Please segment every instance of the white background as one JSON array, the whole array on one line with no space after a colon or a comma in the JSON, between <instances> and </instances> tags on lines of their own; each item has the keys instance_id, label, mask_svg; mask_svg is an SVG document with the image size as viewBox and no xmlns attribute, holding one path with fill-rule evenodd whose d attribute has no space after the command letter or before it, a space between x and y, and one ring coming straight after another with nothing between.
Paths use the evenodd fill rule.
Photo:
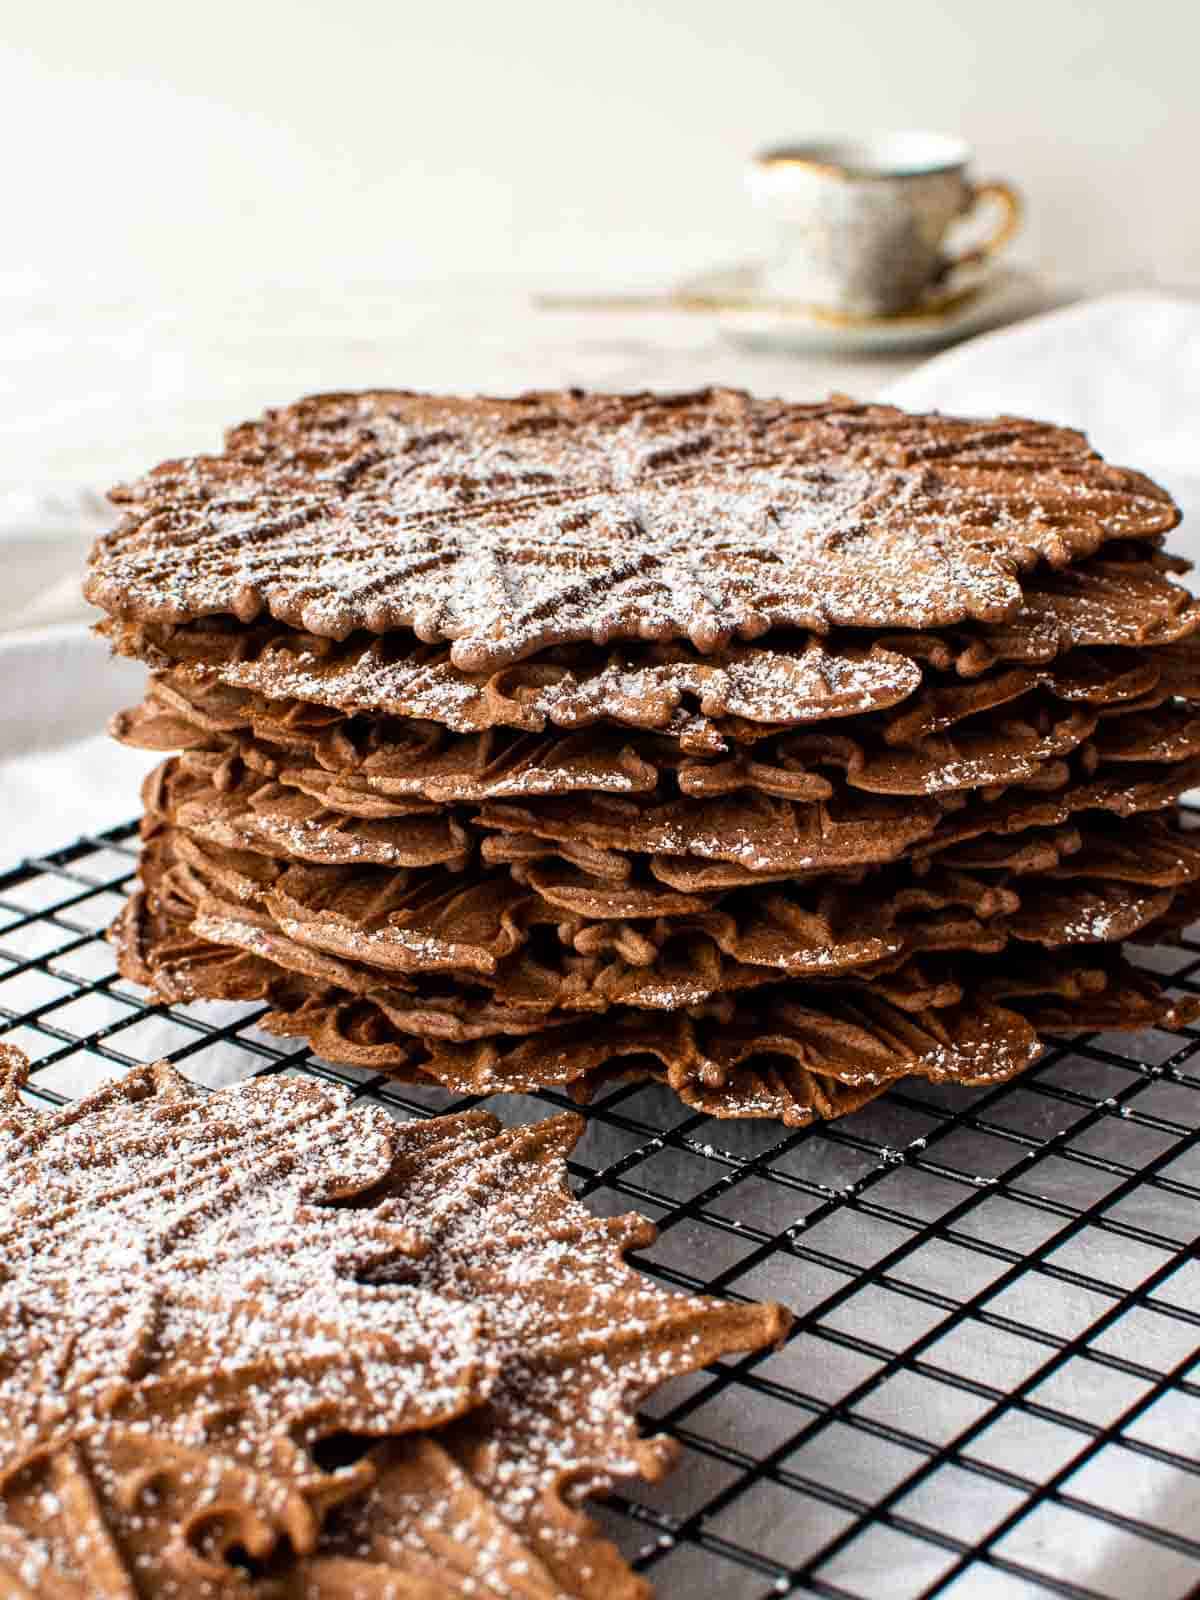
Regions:
<instances>
[{"instance_id":1,"label":"white background","mask_svg":"<svg viewBox=\"0 0 1200 1600\"><path fill-rule=\"evenodd\" d=\"M742 253L750 219L739 189L742 157L762 144L811 132L919 125L963 132L976 143L984 172L1016 177L1028 191L1033 252L1072 271L1178 281L1200 277L1195 187L1200 111L1195 85L1200 9L1188 0L851 0L457 0L211 0L187 7L167 0L10 4L1 31L0 106L10 125L5 141L5 267L78 285L85 272L115 284L150 282L181 298L218 279L345 283L463 274L674 274Z\"/></svg>"}]
</instances>

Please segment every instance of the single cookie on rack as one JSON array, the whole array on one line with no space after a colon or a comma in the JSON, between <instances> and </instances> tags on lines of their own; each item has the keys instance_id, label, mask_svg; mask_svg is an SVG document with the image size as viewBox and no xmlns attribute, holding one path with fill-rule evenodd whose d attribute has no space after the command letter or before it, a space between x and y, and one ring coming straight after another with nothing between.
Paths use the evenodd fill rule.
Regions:
<instances>
[{"instance_id":1,"label":"single cookie on rack","mask_svg":"<svg viewBox=\"0 0 1200 1600\"><path fill-rule=\"evenodd\" d=\"M651 1242L655 1229L638 1216L598 1220L570 1197L563 1163L580 1130L573 1116L508 1130L482 1112L404 1124L319 1081L278 1076L205 1095L164 1065L135 1070L58 1113L38 1113L20 1099L27 1066L13 1049L0 1048L0 1590L20 1600L237 1600L496 1600L517 1594L534 1599L631 1600L649 1593L578 1507L622 1478L660 1478L673 1461L670 1441L639 1438L633 1410L656 1385L727 1354L777 1343L789 1325L782 1309L668 1294L623 1264L624 1251Z\"/></svg>"}]
</instances>

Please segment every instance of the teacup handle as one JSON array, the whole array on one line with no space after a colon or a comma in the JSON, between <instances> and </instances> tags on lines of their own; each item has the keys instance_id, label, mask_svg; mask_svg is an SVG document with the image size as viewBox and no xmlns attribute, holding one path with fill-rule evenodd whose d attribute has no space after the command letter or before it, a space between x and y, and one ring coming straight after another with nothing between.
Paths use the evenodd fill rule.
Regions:
<instances>
[{"instance_id":1,"label":"teacup handle","mask_svg":"<svg viewBox=\"0 0 1200 1600\"><path fill-rule=\"evenodd\" d=\"M944 259L942 267L943 273L964 265L978 265L1004 247L1021 228L1023 211L1020 196L1012 186L1002 180L993 180L972 186L964 216L976 211L980 205L989 201L997 202L1001 208L997 226L991 237L959 254L948 254Z\"/></svg>"}]
</instances>

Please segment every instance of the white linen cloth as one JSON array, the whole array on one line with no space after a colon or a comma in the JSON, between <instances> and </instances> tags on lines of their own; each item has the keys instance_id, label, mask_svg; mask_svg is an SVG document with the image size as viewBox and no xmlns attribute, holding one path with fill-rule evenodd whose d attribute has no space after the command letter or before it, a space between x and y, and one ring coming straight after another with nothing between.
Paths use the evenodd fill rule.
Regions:
<instances>
[{"instance_id":1,"label":"white linen cloth","mask_svg":"<svg viewBox=\"0 0 1200 1600\"><path fill-rule=\"evenodd\" d=\"M5 864L70 843L80 834L108 828L139 812L138 782L156 761L153 754L121 747L108 737L104 728L113 711L138 702L146 670L138 663L111 657L83 623L64 623L0 638L0 827Z\"/></svg>"},{"instance_id":2,"label":"white linen cloth","mask_svg":"<svg viewBox=\"0 0 1200 1600\"><path fill-rule=\"evenodd\" d=\"M933 358L888 388L885 397L911 409L935 409L982 415L1004 412L1032 416L1083 429L1100 452L1113 462L1137 467L1169 488L1184 512L1184 524L1171 538L1172 548L1200 563L1200 300L1146 292L1132 292L1083 302L978 338Z\"/></svg>"},{"instance_id":3,"label":"white linen cloth","mask_svg":"<svg viewBox=\"0 0 1200 1600\"><path fill-rule=\"evenodd\" d=\"M1084 426L1104 453L1152 472L1194 511L1195 532L1175 537L1175 547L1200 553L1200 477L1193 452L1200 437L1200 304L1157 296L1133 295L1093 301L984 338L935 359L893 386L889 396L907 405L978 414L1008 409ZM143 668L112 659L78 621L0 638L0 833L8 859L51 849L137 813L137 777L158 758L116 746L99 731L110 712L138 700ZM1002 1539L1000 1553L1117 1600L1183 1596L1197 1574L1188 1560L1051 1502ZM39 552L28 501L19 513L25 580L0 589L0 617L71 614L85 542L72 520L100 521L90 488L57 490L44 519L47 540ZM1065 1485L1071 1494L1195 1535L1190 1483L1146 1458L1109 1445ZM854 1594L916 1594L938 1575L934 1546L867 1536L855 1541L826 1575ZM748 1546L797 1560L836 1531L837 1517L817 1500L782 1524L768 1486L733 1502L718 1531ZM942 1469L898 1509L971 1539L1010 1509L1004 1493L951 1467ZM1038 1480L1074 1455L1086 1440L1016 1412L971 1444L972 1457ZM1027 1272L991 1308L1012 1319L1069 1335L1107 1307L1068 1282ZM950 1438L971 1421L971 1406L953 1388L915 1380L879 1392L871 1415L931 1439ZM974 1323L965 1325L954 1350L933 1356L991 1383L1013 1384L1050 1353ZM1130 1385L1119 1375L1074 1359L1034 1393L1065 1411L1103 1424L1130 1402ZM1167 1370L1185 1353L1170 1344L1186 1327L1143 1310L1125 1319L1101 1341L1109 1353ZM1133 1431L1136 1436L1194 1454L1200 1447L1197 1403L1177 1391L1165 1394ZM803 1310L821 1294L821 1271L776 1257L768 1280L737 1285L746 1292L771 1294ZM1196 1233L1187 1204L1164 1190L1147 1189L1127 1219L1183 1241ZM1043 1591L997 1569L974 1565L949 1590L957 1600L1023 1600ZM1134 1284L1150 1267L1111 1235L1094 1234L1085 1268L1111 1281ZM980 1214L1009 1248L1033 1247L1037 1217L1000 1196ZM962 1299L964 1252L950 1245L922 1251L927 1289ZM719 1432L753 1452L779 1422L769 1407L722 1418ZM837 1190L860 1175L865 1156L813 1140L822 1182ZM1078 1204L1081 1168L1053 1163L1035 1168L1040 1196ZM619 374L622 385L668 386L679 365L648 350ZM708 1591L705 1573L689 1573L683 1548L655 1574L664 1597ZM851 1354L821 1343L822 1382L830 1396L850 1388L861 1375ZM854 1118L858 1137L890 1146L910 1137L886 1108L875 1107ZM666 1510L686 1504L698 1460L646 1497ZM1090 1143L1093 1153L1118 1157L1136 1126L1113 1116ZM829 1461L801 1461L799 1470L837 1472L851 1435L835 1427L820 1437ZM1105 1069L1080 1063L1069 1067L1071 1088L1103 1098ZM56 1088L72 1093L91 1083L83 1057L56 1066ZM757 1149L760 1126L729 1124L717 1142L730 1151ZM689 1174L670 1170L681 1158L664 1151L658 1181L667 1193L688 1193ZM761 1594L763 1580L727 1569L726 1600ZM1031 1135L1054 1132L1043 1118L1064 1108L1026 1096ZM749 361L720 372L765 390L776 387L772 364L759 382ZM958 1158L968 1172L987 1172L986 1137ZM175 1042L165 1021L161 1044L147 1027L137 1045L149 1058ZM802 1359L808 1337L772 1360ZM1166 1298L1187 1303L1188 1289L1167 1284ZM912 1305L892 1295L884 1319ZM895 1181L919 1183L924 1175L900 1169ZM799 363L787 390L803 393ZM31 554L45 581L29 581ZM843 387L869 392L847 372Z\"/></svg>"}]
</instances>

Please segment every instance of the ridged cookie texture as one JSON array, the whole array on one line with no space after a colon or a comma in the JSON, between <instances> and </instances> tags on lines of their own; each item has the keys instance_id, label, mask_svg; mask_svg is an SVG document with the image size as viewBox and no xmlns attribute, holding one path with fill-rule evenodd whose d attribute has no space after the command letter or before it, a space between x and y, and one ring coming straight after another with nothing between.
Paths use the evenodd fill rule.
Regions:
<instances>
[{"instance_id":1,"label":"ridged cookie texture","mask_svg":"<svg viewBox=\"0 0 1200 1600\"><path fill-rule=\"evenodd\" d=\"M317 1080L275 1077L205 1095L164 1065L136 1070L56 1113L37 1112L20 1100L27 1066L14 1050L0 1051L0 1591L23 1600L535 1600L637 1600L648 1592L581 1511L581 1501L625 1478L662 1476L673 1460L670 1441L640 1438L633 1410L656 1385L727 1354L776 1343L789 1324L782 1310L665 1293L623 1263L623 1252L652 1240L654 1228L635 1215L598 1220L570 1197L563 1163L580 1130L573 1116L508 1130L481 1112L404 1125Z\"/></svg>"},{"instance_id":2,"label":"ridged cookie texture","mask_svg":"<svg viewBox=\"0 0 1200 1600\"><path fill-rule=\"evenodd\" d=\"M447 641L454 666L471 671L497 667L570 640L687 639L703 650L774 628L934 628L964 621L1004 621L1020 607L1019 571L1041 560L1063 567L1115 539L1153 538L1179 520L1168 495L1141 475L1104 464L1078 433L1016 418L978 424L834 402L799 407L717 390L673 397L546 393L506 400L442 398L391 392L315 397L232 431L224 455L170 462L117 494L127 515L94 552L86 592L98 605L142 620L177 623L221 613L249 623L262 615L330 638L407 628L425 642Z\"/></svg>"}]
</instances>

